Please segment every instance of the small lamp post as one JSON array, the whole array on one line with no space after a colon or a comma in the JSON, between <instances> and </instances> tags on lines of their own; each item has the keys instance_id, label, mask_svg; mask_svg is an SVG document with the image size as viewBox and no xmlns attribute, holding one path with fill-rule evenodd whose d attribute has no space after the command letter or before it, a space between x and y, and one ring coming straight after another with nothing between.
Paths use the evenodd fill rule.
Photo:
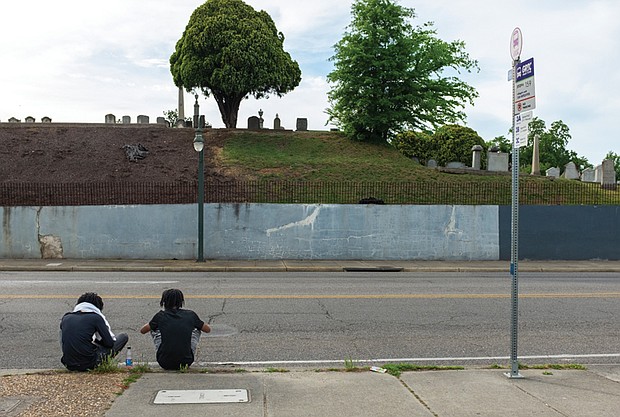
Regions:
<instances>
[{"instance_id":1,"label":"small lamp post","mask_svg":"<svg viewBox=\"0 0 620 417\"><path fill-rule=\"evenodd\" d=\"M193 145L194 149L199 153L198 176L198 249L197 262L205 262L204 255L204 142L202 126L199 120L199 114L198 96L196 93L195 97L196 101L194 107L194 122L196 127Z\"/></svg>"}]
</instances>

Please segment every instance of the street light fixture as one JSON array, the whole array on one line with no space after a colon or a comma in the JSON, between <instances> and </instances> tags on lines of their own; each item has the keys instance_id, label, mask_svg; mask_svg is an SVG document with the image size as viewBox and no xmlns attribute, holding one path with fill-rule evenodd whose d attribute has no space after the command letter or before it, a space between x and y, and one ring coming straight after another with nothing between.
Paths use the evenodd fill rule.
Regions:
<instances>
[{"instance_id":1,"label":"street light fixture","mask_svg":"<svg viewBox=\"0 0 620 417\"><path fill-rule=\"evenodd\" d=\"M193 145L194 149L199 153L198 174L198 249L197 262L205 262L204 255L204 142L202 124L200 120L199 113L198 96L196 93L195 97L196 101L194 107L194 123L196 127Z\"/></svg>"}]
</instances>

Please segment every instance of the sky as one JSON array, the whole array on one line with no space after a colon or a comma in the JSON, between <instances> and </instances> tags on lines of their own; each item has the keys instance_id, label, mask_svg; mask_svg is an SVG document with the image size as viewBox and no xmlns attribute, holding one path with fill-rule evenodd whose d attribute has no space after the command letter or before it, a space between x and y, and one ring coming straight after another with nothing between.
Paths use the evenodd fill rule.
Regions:
<instances>
[{"instance_id":1,"label":"sky","mask_svg":"<svg viewBox=\"0 0 620 417\"><path fill-rule=\"evenodd\" d=\"M128 114L134 123L139 115L148 115L152 122L165 111L177 108L178 90L172 81L168 61L194 10L204 2L197 0L59 0L55 1L22 0L7 2L2 7L3 22L0 26L0 50L3 58L0 67L0 122L32 116L39 122L43 116L51 117L53 122L104 122L106 114L111 113L119 119ZM445 41L463 40L470 56L478 61L481 71L461 74L461 78L477 89L479 96L472 106L466 105L467 124L487 141L501 135L508 137L512 121L512 85L507 78L511 67L510 40L514 28L519 27L523 35L522 61L533 57L535 64L536 106L534 116L543 119L548 126L560 119L569 127L572 138L567 147L597 166L609 151L620 152L616 122L620 106L620 57L614 56L620 49L620 3L616 0L522 0L518 2L499 2L495 0L400 0L399 5L415 9L414 26L434 21L438 37ZM246 0L254 9L267 11L285 37L284 49L301 65L302 81L296 89L282 97L244 100L240 106L238 128L247 127L247 119L262 109L266 127L271 127L277 113L284 128L295 129L296 118L305 117L312 130L328 130L333 126L327 123L327 92L331 89L325 78L334 67L329 59L351 20L351 0ZM201 112L214 127L224 127L215 100L200 96ZM193 114L194 95L185 93L185 116Z\"/></svg>"}]
</instances>

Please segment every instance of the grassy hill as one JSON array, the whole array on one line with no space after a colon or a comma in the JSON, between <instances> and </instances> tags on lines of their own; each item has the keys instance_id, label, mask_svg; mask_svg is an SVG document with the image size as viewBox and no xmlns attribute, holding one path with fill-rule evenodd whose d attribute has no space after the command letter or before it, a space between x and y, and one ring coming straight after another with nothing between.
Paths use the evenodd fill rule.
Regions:
<instances>
[{"instance_id":1,"label":"grassy hill","mask_svg":"<svg viewBox=\"0 0 620 417\"><path fill-rule=\"evenodd\" d=\"M206 129L205 134L205 166L207 201L218 202L319 203L355 203L364 198L377 198L389 203L414 204L511 204L511 177L509 173L497 174L480 171L427 168L407 158L390 146L351 141L338 132L314 131L304 132L231 129ZM17 125L2 123L0 131L0 203L8 205L139 204L166 204L195 201L198 157L192 146L193 129L171 129L153 125ZM521 175L520 198L522 204L620 204L620 191L601 189L600 185L538 176ZM139 161L129 162L124 150L126 144L141 144L148 149L148 155ZM59 202L58 195L66 199ZM84 204L84 194L89 197Z\"/></svg>"},{"instance_id":2,"label":"grassy hill","mask_svg":"<svg viewBox=\"0 0 620 417\"><path fill-rule=\"evenodd\" d=\"M453 175L424 167L404 156L391 146L351 141L340 132L260 132L236 131L224 142L219 163L225 167L248 179L275 179L319 181L392 182L430 181L450 182L475 181L510 181L506 175L498 175L482 178L477 175Z\"/></svg>"}]
</instances>

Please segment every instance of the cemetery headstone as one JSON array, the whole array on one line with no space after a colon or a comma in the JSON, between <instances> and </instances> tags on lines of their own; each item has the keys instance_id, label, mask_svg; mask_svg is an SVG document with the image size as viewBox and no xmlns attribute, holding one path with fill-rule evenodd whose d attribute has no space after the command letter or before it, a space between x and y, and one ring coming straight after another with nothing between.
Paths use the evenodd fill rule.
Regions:
<instances>
[{"instance_id":1,"label":"cemetery headstone","mask_svg":"<svg viewBox=\"0 0 620 417\"><path fill-rule=\"evenodd\" d=\"M35 122L35 118L31 116L29 116L25 118L25 123L33 123Z\"/></svg>"},{"instance_id":2,"label":"cemetery headstone","mask_svg":"<svg viewBox=\"0 0 620 417\"><path fill-rule=\"evenodd\" d=\"M487 152L487 170L494 172L507 172L509 164L509 154L501 152Z\"/></svg>"},{"instance_id":3,"label":"cemetery headstone","mask_svg":"<svg viewBox=\"0 0 620 417\"><path fill-rule=\"evenodd\" d=\"M259 130L260 128L260 121L258 117L256 116L250 116L248 119L248 130Z\"/></svg>"},{"instance_id":4,"label":"cemetery headstone","mask_svg":"<svg viewBox=\"0 0 620 417\"><path fill-rule=\"evenodd\" d=\"M609 189L614 190L617 188L616 178L613 160L607 159L602 162L602 170L601 187L605 189Z\"/></svg>"},{"instance_id":5,"label":"cemetery headstone","mask_svg":"<svg viewBox=\"0 0 620 417\"><path fill-rule=\"evenodd\" d=\"M576 166L574 162L569 162L569 163L565 165L565 169L563 174L562 175L563 178L570 179L579 179L579 173Z\"/></svg>"},{"instance_id":6,"label":"cemetery headstone","mask_svg":"<svg viewBox=\"0 0 620 417\"><path fill-rule=\"evenodd\" d=\"M159 124L163 125L167 125L168 122L167 121L164 117L161 116L156 118L156 123Z\"/></svg>"},{"instance_id":7,"label":"cemetery headstone","mask_svg":"<svg viewBox=\"0 0 620 417\"><path fill-rule=\"evenodd\" d=\"M297 118L296 123L296 130L299 131L307 131L308 129L308 122L307 118Z\"/></svg>"},{"instance_id":8,"label":"cemetery headstone","mask_svg":"<svg viewBox=\"0 0 620 417\"><path fill-rule=\"evenodd\" d=\"M602 175L603 175L602 171L603 169L602 165L599 165L595 167L595 181L593 182L600 183L602 182Z\"/></svg>"},{"instance_id":9,"label":"cemetery headstone","mask_svg":"<svg viewBox=\"0 0 620 417\"><path fill-rule=\"evenodd\" d=\"M556 167L553 167L546 170L546 176L548 177L559 178L560 174L560 169Z\"/></svg>"},{"instance_id":10,"label":"cemetery headstone","mask_svg":"<svg viewBox=\"0 0 620 417\"><path fill-rule=\"evenodd\" d=\"M461 162L457 161L447 162L446 168L452 168L454 169L465 168L465 164Z\"/></svg>"},{"instance_id":11,"label":"cemetery headstone","mask_svg":"<svg viewBox=\"0 0 620 417\"><path fill-rule=\"evenodd\" d=\"M429 159L427 162L427 167L432 168L437 168L438 166L438 165L437 161L433 159Z\"/></svg>"},{"instance_id":12,"label":"cemetery headstone","mask_svg":"<svg viewBox=\"0 0 620 417\"><path fill-rule=\"evenodd\" d=\"M131 122L131 117L127 115L122 117L122 123L125 124L130 124Z\"/></svg>"},{"instance_id":13,"label":"cemetery headstone","mask_svg":"<svg viewBox=\"0 0 620 417\"><path fill-rule=\"evenodd\" d=\"M115 124L116 122L116 118L114 114L109 114L105 115L105 123L108 124Z\"/></svg>"},{"instance_id":14,"label":"cemetery headstone","mask_svg":"<svg viewBox=\"0 0 620 417\"><path fill-rule=\"evenodd\" d=\"M589 183L595 182L595 170L591 168L588 168L584 169L581 175L581 181L584 182L591 182Z\"/></svg>"},{"instance_id":15,"label":"cemetery headstone","mask_svg":"<svg viewBox=\"0 0 620 417\"><path fill-rule=\"evenodd\" d=\"M273 126L274 130L280 130L282 128L281 125L281 121L277 113L276 116L274 119L274 124Z\"/></svg>"},{"instance_id":16,"label":"cemetery headstone","mask_svg":"<svg viewBox=\"0 0 620 417\"><path fill-rule=\"evenodd\" d=\"M480 170L481 166L481 156L483 148L481 145L474 145L472 148L472 168L478 170Z\"/></svg>"},{"instance_id":17,"label":"cemetery headstone","mask_svg":"<svg viewBox=\"0 0 620 417\"><path fill-rule=\"evenodd\" d=\"M137 123L140 124L149 124L149 116L145 115L140 115L138 116L137 117Z\"/></svg>"},{"instance_id":18,"label":"cemetery headstone","mask_svg":"<svg viewBox=\"0 0 620 417\"><path fill-rule=\"evenodd\" d=\"M46 116L41 119L42 123L51 123L52 121L53 120L49 117Z\"/></svg>"}]
</instances>

